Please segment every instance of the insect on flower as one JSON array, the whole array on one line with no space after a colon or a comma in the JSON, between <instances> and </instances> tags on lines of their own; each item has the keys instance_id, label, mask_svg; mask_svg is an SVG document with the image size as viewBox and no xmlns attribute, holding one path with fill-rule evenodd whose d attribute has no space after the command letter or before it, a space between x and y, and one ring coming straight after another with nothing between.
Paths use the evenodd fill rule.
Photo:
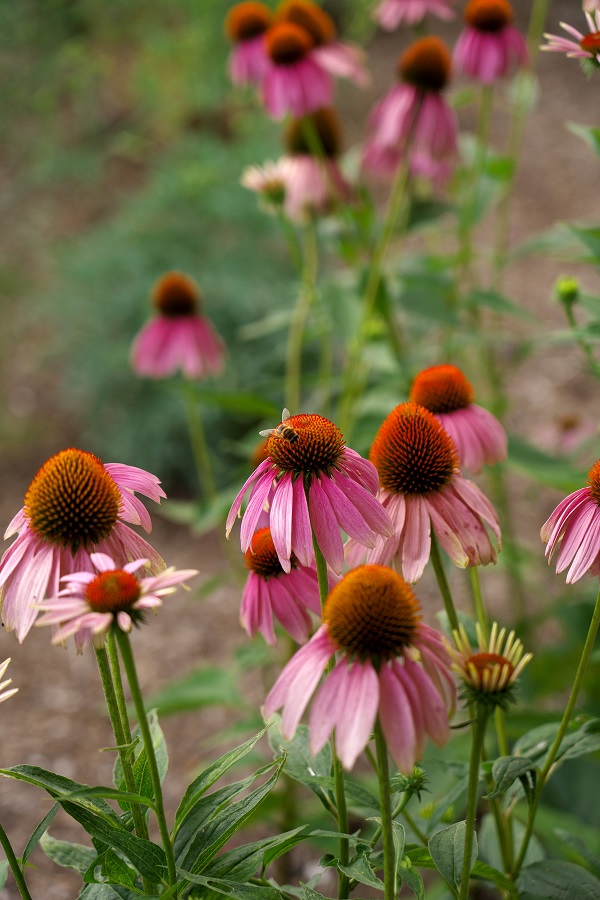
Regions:
<instances>
[{"instance_id":1,"label":"insect on flower","mask_svg":"<svg viewBox=\"0 0 600 900\"><path fill-rule=\"evenodd\" d=\"M274 436L285 440L291 443L296 443L299 439L299 433L290 425L286 424L291 415L288 409L284 407L282 415L282 423L275 428L262 430L258 433L264 437Z\"/></svg>"}]
</instances>

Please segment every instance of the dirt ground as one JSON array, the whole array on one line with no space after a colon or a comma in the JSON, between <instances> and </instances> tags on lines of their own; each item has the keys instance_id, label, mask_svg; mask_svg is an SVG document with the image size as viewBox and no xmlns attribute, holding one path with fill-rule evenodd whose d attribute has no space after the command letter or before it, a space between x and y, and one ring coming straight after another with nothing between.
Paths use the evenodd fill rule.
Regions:
<instances>
[{"instance_id":1,"label":"dirt ground","mask_svg":"<svg viewBox=\"0 0 600 900\"><path fill-rule=\"evenodd\" d=\"M110 784L113 754L98 751L112 742L92 652L76 658L74 652L51 648L46 629L34 629L22 647L12 635L0 634L0 660L12 655L10 674L20 693L2 707L1 766L25 763L45 767L82 782ZM597 81L587 83L576 62L555 55L540 54L541 98L528 124L514 204L512 239L518 241L564 218L592 221L597 214L598 161L583 143L565 128L565 120L598 126ZM143 691L151 693L206 661L222 662L246 640L238 625L239 592L221 587L202 600L180 591L152 623L133 636ZM511 385L513 401L509 418L512 429L530 441L572 409L597 423L596 383L583 374L581 360L573 349L560 345L546 347L520 368ZM208 737L225 725L227 712L212 708L202 713L178 714L162 721L172 759L166 783L166 803L171 813L205 755ZM536 257L511 268L505 291L518 303L540 315L546 329L563 326L561 310L550 301L552 285L565 266ZM199 541L184 529L167 524L152 510L155 523L153 543L171 565L200 568L202 582L227 567L214 536ZM3 780L0 784L0 820L20 854L32 830L51 805L38 789ZM43 456L34 448L29 459L23 457L16 466L0 465L0 522L8 522L22 504L23 495ZM28 879L33 896L62 900L78 895L80 876L55 868L36 850ZM387 82L397 39L383 35L370 50L376 86L355 105L356 93L347 102L348 113L358 121ZM515 506L521 538L534 547L539 527L552 503L535 513L535 521L522 505ZM582 25L578 2L563 0L552 4L548 30L557 32L560 19ZM61 815L52 826L54 836L84 839ZM19 896L9 875L9 884L0 894L0 900L12 900ZM586 287L600 293L598 276L585 272ZM260 699L262 687L250 679L244 689ZM503 139L503 116L498 115L496 138ZM454 35L457 26L435 30Z\"/></svg>"}]
</instances>

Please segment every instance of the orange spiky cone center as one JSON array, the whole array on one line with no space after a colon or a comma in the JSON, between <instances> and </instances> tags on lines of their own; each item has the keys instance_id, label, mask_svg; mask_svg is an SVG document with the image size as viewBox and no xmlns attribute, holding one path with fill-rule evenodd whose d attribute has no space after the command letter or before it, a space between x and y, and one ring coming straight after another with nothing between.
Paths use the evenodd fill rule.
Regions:
<instances>
[{"instance_id":1,"label":"orange spiky cone center","mask_svg":"<svg viewBox=\"0 0 600 900\"><path fill-rule=\"evenodd\" d=\"M287 419L283 424L286 430L279 433L277 429L268 438L266 450L271 459L283 470L299 473L308 473L327 472L335 467L344 450L344 438L339 428L326 418L315 414L300 414ZM285 435L290 433L287 428L292 430L297 437L290 441Z\"/></svg>"},{"instance_id":2,"label":"orange spiky cone center","mask_svg":"<svg viewBox=\"0 0 600 900\"><path fill-rule=\"evenodd\" d=\"M310 0L287 0L278 10L278 20L291 22L301 27L310 34L315 47L330 43L336 39L336 29L333 20L325 11Z\"/></svg>"},{"instance_id":3,"label":"orange spiky cone center","mask_svg":"<svg viewBox=\"0 0 600 900\"><path fill-rule=\"evenodd\" d=\"M177 318L192 315L197 311L201 298L200 289L193 279L181 272L173 271L167 273L160 278L154 286L152 294L154 305L161 314L169 318Z\"/></svg>"},{"instance_id":4,"label":"orange spiky cone center","mask_svg":"<svg viewBox=\"0 0 600 900\"><path fill-rule=\"evenodd\" d=\"M250 0L238 4L229 10L225 20L225 33L232 42L237 43L255 38L267 31L273 19L271 10L263 3Z\"/></svg>"},{"instance_id":5,"label":"orange spiky cone center","mask_svg":"<svg viewBox=\"0 0 600 900\"><path fill-rule=\"evenodd\" d=\"M292 22L281 22L272 26L266 34L266 46L268 55L275 64L282 66L292 65L299 62L305 58L314 45L311 35L303 28Z\"/></svg>"},{"instance_id":6,"label":"orange spiky cone center","mask_svg":"<svg viewBox=\"0 0 600 900\"><path fill-rule=\"evenodd\" d=\"M123 570L112 570L100 574L86 586L85 597L92 609L96 612L104 613L108 612L115 613L130 610L133 605L139 598L141 590L139 581L134 575Z\"/></svg>"},{"instance_id":7,"label":"orange spiky cone center","mask_svg":"<svg viewBox=\"0 0 600 900\"><path fill-rule=\"evenodd\" d=\"M284 573L278 557L271 534L270 528L266 527L256 531L252 538L251 545L244 555L246 567L256 574L263 578L276 577ZM295 566L295 560L292 558L292 565Z\"/></svg>"},{"instance_id":8,"label":"orange spiky cone center","mask_svg":"<svg viewBox=\"0 0 600 900\"><path fill-rule=\"evenodd\" d=\"M60 452L47 461L32 480L25 497L25 514L31 528L42 539L69 549L74 553L81 547L87 548L109 537L118 519L121 506L121 494L115 482L105 469L101 461L91 453L71 448Z\"/></svg>"},{"instance_id":9,"label":"orange spiky cone center","mask_svg":"<svg viewBox=\"0 0 600 900\"><path fill-rule=\"evenodd\" d=\"M600 53L600 32L595 32L584 36L580 42L581 49L589 53L596 55Z\"/></svg>"},{"instance_id":10,"label":"orange spiky cone center","mask_svg":"<svg viewBox=\"0 0 600 900\"><path fill-rule=\"evenodd\" d=\"M589 471L587 477L587 482L590 489L590 494L598 506L600 506L600 460L599 458Z\"/></svg>"},{"instance_id":11,"label":"orange spiky cone center","mask_svg":"<svg viewBox=\"0 0 600 900\"><path fill-rule=\"evenodd\" d=\"M409 83L422 90L439 92L446 86L450 78L451 66L451 53L445 42L435 36L428 36L416 41L408 47L400 57L397 66L398 75L402 81Z\"/></svg>"},{"instance_id":12,"label":"orange spiky cone center","mask_svg":"<svg viewBox=\"0 0 600 900\"><path fill-rule=\"evenodd\" d=\"M323 622L327 624L329 634L340 650L361 660L384 661L402 655L403 650L411 645L421 618L420 606L410 586L393 570L385 566L369 565L353 569L335 586L327 598L323 612Z\"/></svg>"},{"instance_id":13,"label":"orange spiky cone center","mask_svg":"<svg viewBox=\"0 0 600 900\"><path fill-rule=\"evenodd\" d=\"M416 376L412 386L409 399L435 414L451 412L468 407L474 401L474 392L472 386L460 369L452 365L441 365L425 369Z\"/></svg>"},{"instance_id":14,"label":"orange spiky cone center","mask_svg":"<svg viewBox=\"0 0 600 900\"><path fill-rule=\"evenodd\" d=\"M464 18L468 25L480 31L495 33L499 32L511 22L513 17L513 10L511 4L508 0L469 0L464 10Z\"/></svg>"}]
</instances>

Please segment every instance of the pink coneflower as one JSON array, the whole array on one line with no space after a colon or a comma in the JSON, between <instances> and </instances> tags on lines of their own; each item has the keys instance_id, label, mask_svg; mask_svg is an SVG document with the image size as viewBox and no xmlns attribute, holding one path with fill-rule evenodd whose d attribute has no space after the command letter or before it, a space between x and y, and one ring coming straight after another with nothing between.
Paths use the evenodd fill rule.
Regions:
<instances>
[{"instance_id":1,"label":"pink coneflower","mask_svg":"<svg viewBox=\"0 0 600 900\"><path fill-rule=\"evenodd\" d=\"M363 166L375 174L387 176L395 157L399 161L407 155L412 173L441 181L450 174L457 149L457 125L455 116L443 97L443 91L449 79L451 62L450 51L441 39L430 35L415 42L400 56L397 69L400 80L375 107L370 118L371 135L365 144Z\"/></svg>"},{"instance_id":2,"label":"pink coneflower","mask_svg":"<svg viewBox=\"0 0 600 900\"><path fill-rule=\"evenodd\" d=\"M560 542L556 565L556 573L560 573L570 566L566 579L569 584L579 580L587 572L595 576L600 575L600 459L588 472L587 485L566 497L556 508L541 528L541 539L548 544L545 554L550 561Z\"/></svg>"},{"instance_id":3,"label":"pink coneflower","mask_svg":"<svg viewBox=\"0 0 600 900\"><path fill-rule=\"evenodd\" d=\"M74 572L60 578L67 585L54 596L36 604L36 608L43 613L35 624L40 626L47 625L59 626L53 635L52 643L61 644L73 635L79 653L93 641L95 647L102 647L107 633L114 624L123 632L130 632L133 625L143 621L145 611L162 605L162 597L173 593L178 585L199 573L195 569L176 571L173 566L156 576L139 578L135 573L148 564L148 559L138 559L120 567L109 555L102 553L91 553L90 559L95 571Z\"/></svg>"},{"instance_id":4,"label":"pink coneflower","mask_svg":"<svg viewBox=\"0 0 600 900\"><path fill-rule=\"evenodd\" d=\"M133 492L138 492L157 502L166 496L157 477L141 469L117 463L104 464L91 453L75 449L67 449L50 458L38 472L27 490L24 506L9 524L5 538L18 533L17 539L5 553L0 564L0 595L3 621L8 630L14 629L21 643L34 623L37 613L32 605L48 595L57 593L61 577L76 571L92 569L90 554L95 551L110 554L120 565L140 556L149 558L151 571L156 574L164 568L164 561L149 544L124 523L141 524L148 533L152 526L148 511Z\"/></svg>"},{"instance_id":5,"label":"pink coneflower","mask_svg":"<svg viewBox=\"0 0 600 900\"><path fill-rule=\"evenodd\" d=\"M12 682L12 679L8 679L0 683L0 703L8 699L18 691L18 688L14 688L6 690ZM3 677L11 661L11 658L7 658L4 662L0 664L0 680Z\"/></svg>"},{"instance_id":6,"label":"pink coneflower","mask_svg":"<svg viewBox=\"0 0 600 900\"><path fill-rule=\"evenodd\" d=\"M242 174L240 181L242 186L258 194L264 208L268 211L276 212L282 209L286 194L286 160L283 158L278 160L268 160L261 165L253 165L246 168Z\"/></svg>"},{"instance_id":7,"label":"pink coneflower","mask_svg":"<svg viewBox=\"0 0 600 900\"><path fill-rule=\"evenodd\" d=\"M312 57L324 69L335 77L346 78L352 81L360 87L368 87L371 80L366 65L366 56L363 50L357 45L337 40L335 24L327 12L311 0L284 0L277 11L277 20L291 22L301 27L310 34L313 41Z\"/></svg>"},{"instance_id":8,"label":"pink coneflower","mask_svg":"<svg viewBox=\"0 0 600 900\"><path fill-rule=\"evenodd\" d=\"M228 11L225 21L225 33L234 46L229 59L229 71L232 82L235 84L260 86L268 65L264 36L272 22L273 14L264 3L247 0L233 7Z\"/></svg>"},{"instance_id":9,"label":"pink coneflower","mask_svg":"<svg viewBox=\"0 0 600 900\"><path fill-rule=\"evenodd\" d=\"M301 414L289 417L284 410L284 421L271 432L267 444L267 457L245 483L234 501L228 516L226 526L228 536L240 511L244 496L251 488L251 496L241 525L241 545L244 553L249 546L266 502L270 503L270 529L280 563L285 572L290 572L292 552L303 566L309 566L313 558L313 531L322 554L336 574L341 573L344 555L340 528L365 547L374 547L377 534L391 535L392 529L388 515L374 496L378 486L377 473L373 465L345 445L342 433L331 421L319 415Z\"/></svg>"},{"instance_id":10,"label":"pink coneflower","mask_svg":"<svg viewBox=\"0 0 600 900\"><path fill-rule=\"evenodd\" d=\"M488 708L500 707L506 709L514 699L516 683L523 670L533 657L531 653L524 654L524 646L512 630L508 635L506 628L498 629L498 625L494 621L488 640L484 636L478 622L476 626L478 643L478 649L474 652L463 625L453 632L456 649L448 645L450 655L453 661L452 667L463 681L463 692L468 702L482 705Z\"/></svg>"},{"instance_id":11,"label":"pink coneflower","mask_svg":"<svg viewBox=\"0 0 600 900\"><path fill-rule=\"evenodd\" d=\"M289 113L297 117L302 117L322 107L331 105L333 93L333 83L330 75L314 58L311 52L314 45L313 39L308 31L292 22L278 22L270 28L265 37L268 61L268 66L262 82L262 98L268 113L275 119L280 119Z\"/></svg>"},{"instance_id":12,"label":"pink coneflower","mask_svg":"<svg viewBox=\"0 0 600 900\"><path fill-rule=\"evenodd\" d=\"M379 538L375 547L366 554L366 562L389 565L394 561L406 580L413 583L419 580L430 555L432 527L441 545L454 563L460 567L489 564L496 561L496 551L485 528L487 523L500 544L500 528L495 510L478 487L461 476L458 466L458 456L454 442L437 419L423 407L409 401L396 407L383 422L372 445L370 458L378 470L381 487L379 499L390 515L394 526L393 538ZM351 565L363 560L365 552L352 541L348 545L348 558Z\"/></svg>"},{"instance_id":13,"label":"pink coneflower","mask_svg":"<svg viewBox=\"0 0 600 900\"><path fill-rule=\"evenodd\" d=\"M453 60L457 72L479 81L484 84L490 84L506 75L513 60L522 66L526 64L528 56L526 42L520 33L512 24L513 12L511 4L506 0L469 0L464 9L464 17L466 24L454 47Z\"/></svg>"},{"instance_id":14,"label":"pink coneflower","mask_svg":"<svg viewBox=\"0 0 600 900\"><path fill-rule=\"evenodd\" d=\"M424 407L434 414L454 441L459 455L460 465L474 473L480 472L484 464L493 465L504 460L507 454L507 435L499 421L488 411L473 403L474 393L472 386L460 369L453 365L437 365L424 370L416 376L411 389L409 400Z\"/></svg>"},{"instance_id":15,"label":"pink coneflower","mask_svg":"<svg viewBox=\"0 0 600 900\"><path fill-rule=\"evenodd\" d=\"M337 116L333 109L323 108L301 120L292 120L287 129L285 140L287 154L281 162L285 184L284 210L291 220L301 220L308 214L324 214L331 210L336 204L349 198L351 194L350 186L344 177L337 162L341 149L341 127ZM310 139L311 133L318 147L314 146Z\"/></svg>"},{"instance_id":16,"label":"pink coneflower","mask_svg":"<svg viewBox=\"0 0 600 900\"><path fill-rule=\"evenodd\" d=\"M284 669L265 701L264 714L266 718L283 705L282 734L286 740L291 739L329 661L339 653L337 663L316 693L309 720L311 754L318 754L335 728L337 753L345 768L350 769L368 742L378 717L392 757L401 772L409 773L423 752L426 734L440 747L449 739L449 719L454 705L454 684L449 669L449 658L439 633L421 622L420 605L407 583L395 571L382 566L362 566L348 573L331 591L324 606L323 623L308 644L297 652Z\"/></svg>"},{"instance_id":17,"label":"pink coneflower","mask_svg":"<svg viewBox=\"0 0 600 900\"><path fill-rule=\"evenodd\" d=\"M293 555L291 559L291 571L286 574L280 564L269 527L257 530L245 555L246 566L250 570L243 593L239 620L251 638L259 631L268 644L274 645L276 641L273 625L273 614L297 643L305 643L312 631L312 623L307 609L320 616L321 606L316 568L299 566Z\"/></svg>"},{"instance_id":18,"label":"pink coneflower","mask_svg":"<svg viewBox=\"0 0 600 900\"><path fill-rule=\"evenodd\" d=\"M597 2L589 7L584 7L585 14L589 29L589 33L584 35L572 26L564 22L560 23L561 28L573 36L575 40L552 34L543 34L549 42L541 46L541 50L553 52L564 52L568 57L591 60L595 66L600 66L600 13Z\"/></svg>"},{"instance_id":19,"label":"pink coneflower","mask_svg":"<svg viewBox=\"0 0 600 900\"><path fill-rule=\"evenodd\" d=\"M584 12L589 13L595 12L600 9L600 0L583 0L583 8Z\"/></svg>"},{"instance_id":20,"label":"pink coneflower","mask_svg":"<svg viewBox=\"0 0 600 900\"><path fill-rule=\"evenodd\" d=\"M157 281L153 289L153 299L158 315L147 323L137 335L131 349L131 362L134 369L139 375L158 379L171 376L179 369L187 379L199 379L220 373L223 367L224 347L208 320L200 314L201 292L192 278L180 272L174 271L165 274Z\"/></svg>"},{"instance_id":21,"label":"pink coneflower","mask_svg":"<svg viewBox=\"0 0 600 900\"><path fill-rule=\"evenodd\" d=\"M428 15L432 15L444 20L448 20L454 17L454 11L449 0L382 0L374 11L374 17L381 27L389 31L393 31L402 23L409 26L419 23Z\"/></svg>"}]
</instances>

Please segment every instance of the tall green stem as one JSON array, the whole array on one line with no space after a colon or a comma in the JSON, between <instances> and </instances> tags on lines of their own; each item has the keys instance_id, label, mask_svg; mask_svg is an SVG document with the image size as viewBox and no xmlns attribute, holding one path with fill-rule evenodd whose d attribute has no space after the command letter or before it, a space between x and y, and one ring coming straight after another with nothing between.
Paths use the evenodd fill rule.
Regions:
<instances>
[{"instance_id":1,"label":"tall green stem","mask_svg":"<svg viewBox=\"0 0 600 900\"><path fill-rule=\"evenodd\" d=\"M459 230L460 252L460 284L462 292L469 289L471 276L471 266L473 259L473 250L472 243L474 227L477 216L481 182L485 171L493 101L493 88L489 85L483 85L481 89L479 115L477 131L477 142L473 166L468 175L468 190Z\"/></svg>"},{"instance_id":2,"label":"tall green stem","mask_svg":"<svg viewBox=\"0 0 600 900\"><path fill-rule=\"evenodd\" d=\"M489 634L489 625L480 583L478 567L472 565L469 569L470 580L473 596L475 614L481 630L484 639L487 641Z\"/></svg>"},{"instance_id":3,"label":"tall green stem","mask_svg":"<svg viewBox=\"0 0 600 900\"><path fill-rule=\"evenodd\" d=\"M22 871L7 835L2 826L0 824L0 843L4 851L20 894L22 900L32 900L31 896L27 887Z\"/></svg>"},{"instance_id":4,"label":"tall green stem","mask_svg":"<svg viewBox=\"0 0 600 900\"><path fill-rule=\"evenodd\" d=\"M375 737L380 798L384 864L384 900L395 900L396 894L396 871L391 804L391 795L388 754L386 742L378 719L375 728Z\"/></svg>"},{"instance_id":5,"label":"tall green stem","mask_svg":"<svg viewBox=\"0 0 600 900\"><path fill-rule=\"evenodd\" d=\"M209 500L213 500L217 494L215 481L204 427L200 413L197 400L194 395L193 386L185 382L183 385L188 423L194 458L200 483L205 496Z\"/></svg>"},{"instance_id":6,"label":"tall green stem","mask_svg":"<svg viewBox=\"0 0 600 900\"><path fill-rule=\"evenodd\" d=\"M167 861L168 873L168 882L170 886L176 883L176 867L172 843L165 815L161 782L149 724L139 683L133 655L128 634L116 628L116 637L135 708L142 737L152 783L157 821Z\"/></svg>"},{"instance_id":7,"label":"tall green stem","mask_svg":"<svg viewBox=\"0 0 600 900\"><path fill-rule=\"evenodd\" d=\"M431 535L431 559L439 588L443 601L451 632L459 629L459 622L452 595L446 575L441 555L438 540L432 528Z\"/></svg>"},{"instance_id":8,"label":"tall green stem","mask_svg":"<svg viewBox=\"0 0 600 900\"><path fill-rule=\"evenodd\" d=\"M485 731L488 715L487 711L478 711L473 723L471 752L468 785L465 838L463 864L460 887L459 900L467 900L469 891L469 878L472 866L471 862L478 796L480 764L485 736Z\"/></svg>"},{"instance_id":9,"label":"tall green stem","mask_svg":"<svg viewBox=\"0 0 600 900\"><path fill-rule=\"evenodd\" d=\"M543 787L548 778L571 719L584 678L600 624L600 593L599 591L596 601L590 625L570 695L555 739L549 751L543 768L538 776L534 798L530 811L527 825L519 855L516 861L513 874L516 876L521 868L533 830L534 823Z\"/></svg>"},{"instance_id":10,"label":"tall green stem","mask_svg":"<svg viewBox=\"0 0 600 900\"><path fill-rule=\"evenodd\" d=\"M304 226L302 234L302 264L301 287L293 314L288 335L286 372L285 405L294 415L300 410L301 392L302 352L304 336L309 314L315 298L318 266L318 251L316 229L314 221L312 217Z\"/></svg>"}]
</instances>

